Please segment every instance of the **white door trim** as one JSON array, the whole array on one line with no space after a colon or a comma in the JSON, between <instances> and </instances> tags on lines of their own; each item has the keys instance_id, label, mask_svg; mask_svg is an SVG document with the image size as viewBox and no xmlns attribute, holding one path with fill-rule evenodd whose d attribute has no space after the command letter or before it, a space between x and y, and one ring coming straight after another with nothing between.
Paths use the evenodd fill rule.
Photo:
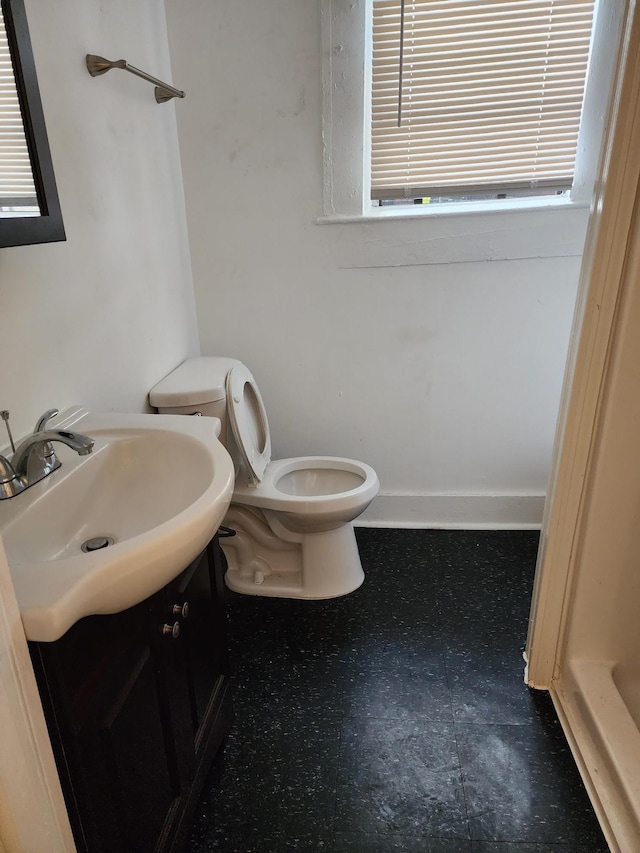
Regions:
<instances>
[{"instance_id":1,"label":"white door trim","mask_svg":"<svg viewBox=\"0 0 640 853\"><path fill-rule=\"evenodd\" d=\"M631 234L632 222L640 178L640 11L633 0L628 5L619 57L616 88L612 97L608 125L610 129L605 144L587 236L556 437L550 485L545 507L527 643L527 683L534 688L549 689L557 675L557 661L563 638L567 601L570 597L584 505L587 476L592 460L593 437L602 399L603 381L608 364Z\"/></svg>"},{"instance_id":2,"label":"white door trim","mask_svg":"<svg viewBox=\"0 0 640 853\"><path fill-rule=\"evenodd\" d=\"M71 853L76 850L69 823L31 662L3 546L0 540L0 694L0 839L0 852L9 853Z\"/></svg>"}]
</instances>

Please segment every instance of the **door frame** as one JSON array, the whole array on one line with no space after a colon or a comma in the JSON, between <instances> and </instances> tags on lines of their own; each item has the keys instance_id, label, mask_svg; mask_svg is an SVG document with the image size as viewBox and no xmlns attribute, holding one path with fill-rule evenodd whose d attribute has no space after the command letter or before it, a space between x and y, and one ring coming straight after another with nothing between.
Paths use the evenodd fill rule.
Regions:
<instances>
[{"instance_id":1,"label":"door frame","mask_svg":"<svg viewBox=\"0 0 640 853\"><path fill-rule=\"evenodd\" d=\"M72 853L76 850L61 789L44 716L3 545L0 539L0 702L0 755L0 852L5 853L23 853L27 851L49 851L53 853Z\"/></svg>"},{"instance_id":2,"label":"door frame","mask_svg":"<svg viewBox=\"0 0 640 853\"><path fill-rule=\"evenodd\" d=\"M624 274L633 237L632 230L635 206L640 194L640 10L634 0L627 9L617 63L615 88L611 99L606 134L586 240L557 427L550 479L542 525L525 656L527 663L526 680L530 687L552 690L559 673L559 664L566 624L568 603L571 598L591 470L595 460L594 438L602 410L607 369L620 315L620 300L625 282Z\"/></svg>"}]
</instances>

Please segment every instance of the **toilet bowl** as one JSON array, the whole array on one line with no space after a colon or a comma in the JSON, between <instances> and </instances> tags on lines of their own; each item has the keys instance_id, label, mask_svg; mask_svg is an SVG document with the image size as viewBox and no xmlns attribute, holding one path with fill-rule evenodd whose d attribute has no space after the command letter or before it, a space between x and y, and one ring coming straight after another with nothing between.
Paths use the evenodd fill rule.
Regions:
<instances>
[{"instance_id":1,"label":"toilet bowl","mask_svg":"<svg viewBox=\"0 0 640 853\"><path fill-rule=\"evenodd\" d=\"M218 417L221 421L221 439L232 456L236 469L236 480L230 508L223 523L236 531L236 536L220 540L229 566L224 579L230 589L247 594L295 598L329 598L346 594L360 587L364 577L352 523L366 508L378 492L379 484L375 471L369 466L356 460L325 456L311 456L272 460L270 433L265 407L255 380L245 365L234 359L210 357L187 360L153 388L149 395L150 403L163 413L198 414Z\"/></svg>"}]
</instances>

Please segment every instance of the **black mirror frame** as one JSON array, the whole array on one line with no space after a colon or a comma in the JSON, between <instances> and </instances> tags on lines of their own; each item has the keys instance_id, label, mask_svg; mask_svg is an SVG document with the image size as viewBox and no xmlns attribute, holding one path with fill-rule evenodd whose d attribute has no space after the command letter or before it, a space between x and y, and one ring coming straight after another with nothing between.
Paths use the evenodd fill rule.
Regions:
<instances>
[{"instance_id":1,"label":"black mirror frame","mask_svg":"<svg viewBox=\"0 0 640 853\"><path fill-rule=\"evenodd\" d=\"M35 65L24 4L24 0L0 0L12 58L17 89L23 115L26 136L40 211L40 216L0 218L0 247L27 245L66 240L39 91Z\"/></svg>"}]
</instances>

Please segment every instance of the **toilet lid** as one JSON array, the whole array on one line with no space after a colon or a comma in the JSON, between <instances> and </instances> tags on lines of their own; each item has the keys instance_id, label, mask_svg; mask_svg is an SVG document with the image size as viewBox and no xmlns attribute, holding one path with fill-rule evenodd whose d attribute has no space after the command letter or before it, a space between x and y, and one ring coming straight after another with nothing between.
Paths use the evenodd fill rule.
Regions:
<instances>
[{"instance_id":1,"label":"toilet lid","mask_svg":"<svg viewBox=\"0 0 640 853\"><path fill-rule=\"evenodd\" d=\"M238 364L229 371L226 381L227 411L233 434L240 453L251 478L256 482L261 482L266 468L271 458L271 445L269 427L265 407L254 378L244 364Z\"/></svg>"}]
</instances>

